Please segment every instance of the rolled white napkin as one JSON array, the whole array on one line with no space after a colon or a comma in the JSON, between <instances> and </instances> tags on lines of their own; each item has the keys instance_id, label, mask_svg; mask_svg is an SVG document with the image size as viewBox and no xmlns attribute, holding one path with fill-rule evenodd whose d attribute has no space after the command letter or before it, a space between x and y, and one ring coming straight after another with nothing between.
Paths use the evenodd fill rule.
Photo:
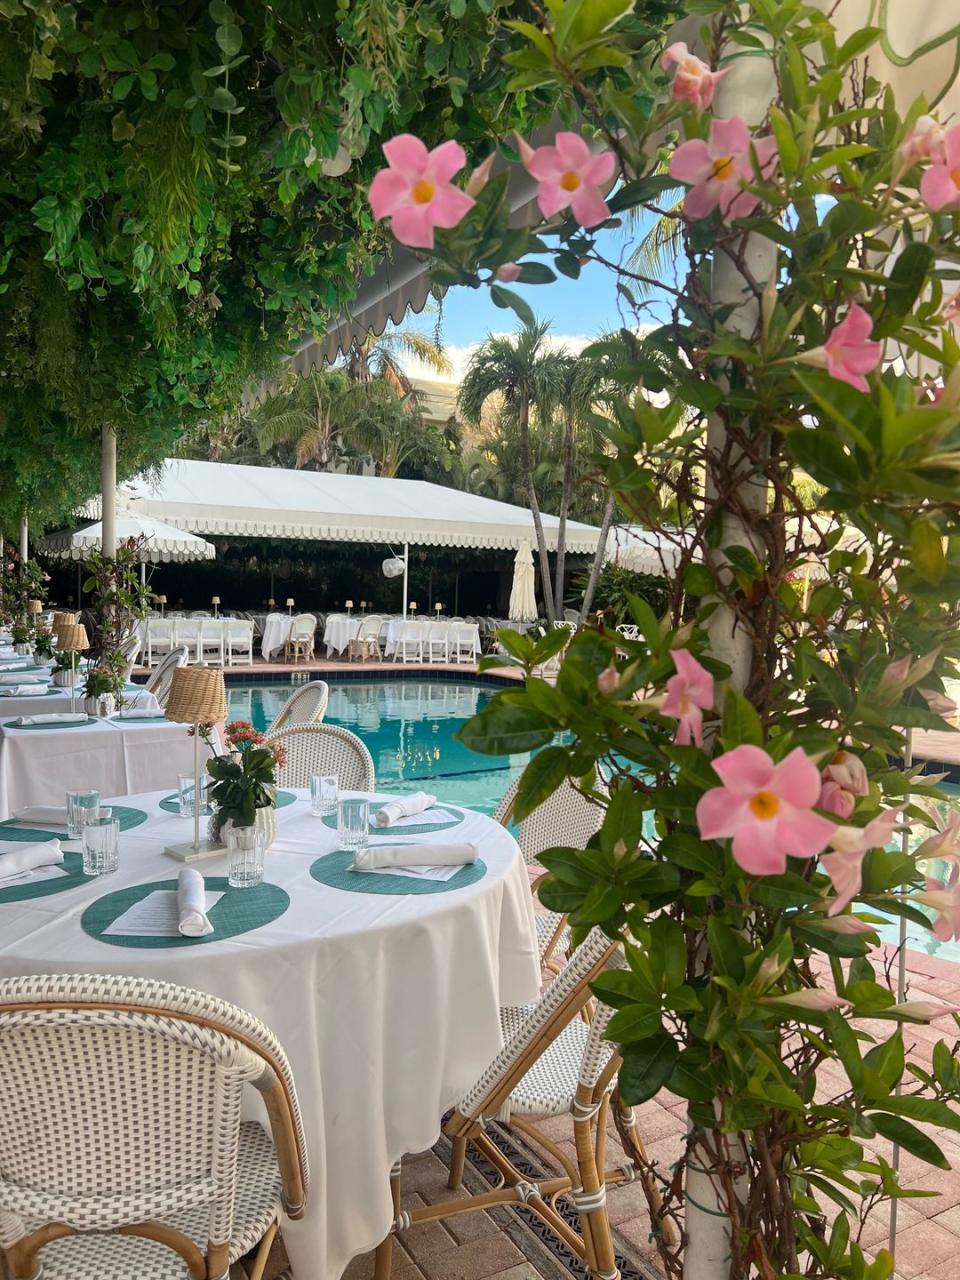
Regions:
<instances>
[{"instance_id":1,"label":"rolled white napkin","mask_svg":"<svg viewBox=\"0 0 960 1280\"><path fill-rule=\"evenodd\" d=\"M179 923L178 927L180 934L190 937L203 937L213 932L213 927L206 915L206 896L204 877L193 867L184 867L179 873L177 894Z\"/></svg>"},{"instance_id":2,"label":"rolled white napkin","mask_svg":"<svg viewBox=\"0 0 960 1280\"><path fill-rule=\"evenodd\" d=\"M13 816L16 821L35 826L52 826L60 828L68 826L68 816L66 807L48 806L36 805L38 806L26 806L15 811Z\"/></svg>"},{"instance_id":3,"label":"rolled white napkin","mask_svg":"<svg viewBox=\"0 0 960 1280\"><path fill-rule=\"evenodd\" d=\"M12 697L36 695L44 691L38 688L37 682L31 684L20 684L9 686L0 687L0 697Z\"/></svg>"},{"instance_id":4,"label":"rolled white napkin","mask_svg":"<svg viewBox=\"0 0 960 1280\"><path fill-rule=\"evenodd\" d=\"M384 804L377 812L375 816L375 824L379 827L388 827L393 823L405 817L413 816L430 808L436 803L436 796L423 791L419 791Z\"/></svg>"},{"instance_id":5,"label":"rolled white napkin","mask_svg":"<svg viewBox=\"0 0 960 1280\"><path fill-rule=\"evenodd\" d=\"M472 843L442 844L411 844L397 845L373 845L355 853L355 866L362 870L374 870L388 868L428 866L455 866L473 863L479 855L478 846Z\"/></svg>"},{"instance_id":6,"label":"rolled white napkin","mask_svg":"<svg viewBox=\"0 0 960 1280\"><path fill-rule=\"evenodd\" d=\"M87 718L86 713L46 713L16 717L15 724L23 726L45 724L77 724L86 722Z\"/></svg>"},{"instance_id":7,"label":"rolled white napkin","mask_svg":"<svg viewBox=\"0 0 960 1280\"><path fill-rule=\"evenodd\" d=\"M32 664L31 660L23 656L22 658L4 662L0 662L0 672L7 672L22 669Z\"/></svg>"},{"instance_id":8,"label":"rolled white napkin","mask_svg":"<svg viewBox=\"0 0 960 1280\"><path fill-rule=\"evenodd\" d=\"M0 882L18 877L43 866L63 863L63 856L58 839L44 842L19 842L6 844L0 854Z\"/></svg>"},{"instance_id":9,"label":"rolled white napkin","mask_svg":"<svg viewBox=\"0 0 960 1280\"><path fill-rule=\"evenodd\" d=\"M0 685L4 686L26 684L46 686L51 678L49 672L24 672L15 674L0 673Z\"/></svg>"}]
</instances>

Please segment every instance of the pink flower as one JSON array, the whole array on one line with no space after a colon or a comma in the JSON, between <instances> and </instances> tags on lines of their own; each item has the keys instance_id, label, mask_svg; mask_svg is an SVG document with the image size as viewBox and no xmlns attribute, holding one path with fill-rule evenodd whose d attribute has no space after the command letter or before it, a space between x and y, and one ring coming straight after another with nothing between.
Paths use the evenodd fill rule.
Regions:
<instances>
[{"instance_id":1,"label":"pink flower","mask_svg":"<svg viewBox=\"0 0 960 1280\"><path fill-rule=\"evenodd\" d=\"M829 780L822 784L820 796L817 807L842 819L850 818L855 807L855 797L836 782Z\"/></svg>"},{"instance_id":2,"label":"pink flower","mask_svg":"<svg viewBox=\"0 0 960 1280\"><path fill-rule=\"evenodd\" d=\"M805 988L800 990L773 996L761 997L760 1003L767 1005L783 1005L818 1013L824 1013L834 1009L852 1008L850 1000L816 988Z\"/></svg>"},{"instance_id":3,"label":"pink flower","mask_svg":"<svg viewBox=\"0 0 960 1280\"><path fill-rule=\"evenodd\" d=\"M465 188L468 195L475 198L484 188L489 180L496 155L495 150L472 171Z\"/></svg>"},{"instance_id":4,"label":"pink flower","mask_svg":"<svg viewBox=\"0 0 960 1280\"><path fill-rule=\"evenodd\" d=\"M843 321L834 327L824 345L805 352L799 358L802 362L825 368L831 377L845 382L860 391L867 392L869 388L864 375L876 369L881 362L883 346L882 342L869 340L873 322L869 314L857 304L852 304Z\"/></svg>"},{"instance_id":5,"label":"pink flower","mask_svg":"<svg viewBox=\"0 0 960 1280\"><path fill-rule=\"evenodd\" d=\"M702 839L733 838L732 850L735 861L750 874L780 874L786 869L786 857L810 858L819 854L826 847L835 829L834 824L812 811L820 792L820 772L800 747L793 750L783 761L775 764L764 750L754 745L740 745L711 762L724 785L704 793L697 805L696 816Z\"/></svg>"},{"instance_id":6,"label":"pink flower","mask_svg":"<svg viewBox=\"0 0 960 1280\"><path fill-rule=\"evenodd\" d=\"M845 914L820 920L815 923L818 929L844 936L853 936L876 933L878 926L869 923L852 914Z\"/></svg>"},{"instance_id":7,"label":"pink flower","mask_svg":"<svg viewBox=\"0 0 960 1280\"><path fill-rule=\"evenodd\" d=\"M715 119L711 123L709 140L693 139L681 144L674 153L670 166L671 176L691 186L684 200L684 213L695 220L707 216L718 207L724 220L748 216L759 205L759 198L743 189L743 183L756 180L750 151L753 145L761 175L768 176L776 160L776 143L772 136L752 139L745 121L738 117L725 120Z\"/></svg>"},{"instance_id":8,"label":"pink flower","mask_svg":"<svg viewBox=\"0 0 960 1280\"><path fill-rule=\"evenodd\" d=\"M958 709L955 701L939 691L931 689L919 688L918 691L926 702L930 710L944 718L950 718L956 714Z\"/></svg>"},{"instance_id":9,"label":"pink flower","mask_svg":"<svg viewBox=\"0 0 960 1280\"><path fill-rule=\"evenodd\" d=\"M960 809L951 809L943 828L923 841L915 851L915 858L919 860L924 859L953 857L960 853Z\"/></svg>"},{"instance_id":10,"label":"pink flower","mask_svg":"<svg viewBox=\"0 0 960 1280\"><path fill-rule=\"evenodd\" d=\"M382 147L390 167L375 174L369 190L369 200L375 219L390 218L392 231L397 240L411 247L432 249L434 244L434 227L451 228L457 225L474 205L473 198L451 184L450 180L466 164L466 154L458 142L450 140L429 151L421 140L409 134L402 134L385 143Z\"/></svg>"},{"instance_id":11,"label":"pink flower","mask_svg":"<svg viewBox=\"0 0 960 1280\"><path fill-rule=\"evenodd\" d=\"M911 166L921 160L933 160L943 164L946 159L944 127L929 115L923 115L918 119L901 144L901 154L904 164Z\"/></svg>"},{"instance_id":12,"label":"pink flower","mask_svg":"<svg viewBox=\"0 0 960 1280\"><path fill-rule=\"evenodd\" d=\"M579 134L561 131L556 135L555 144L532 149L519 135L517 141L522 161L527 170L538 182L538 203L544 217L548 218L569 207L575 220L586 229L595 226L609 218L609 210L600 189L612 179L616 166L616 157L610 149L593 154L586 142Z\"/></svg>"},{"instance_id":13,"label":"pink flower","mask_svg":"<svg viewBox=\"0 0 960 1280\"><path fill-rule=\"evenodd\" d=\"M925 1001L909 1001L889 1006L882 1011L885 1017L894 1016L909 1021L928 1022L942 1017L960 1012L960 1005L940 1005ZM868 1016L876 1016L875 1010Z\"/></svg>"},{"instance_id":14,"label":"pink flower","mask_svg":"<svg viewBox=\"0 0 960 1280\"><path fill-rule=\"evenodd\" d=\"M822 772L823 783L817 807L844 819L850 817L854 810L857 796L868 795L869 785L866 771L861 761L851 753L839 750Z\"/></svg>"},{"instance_id":15,"label":"pink flower","mask_svg":"<svg viewBox=\"0 0 960 1280\"><path fill-rule=\"evenodd\" d=\"M931 930L939 941L960 940L960 887L957 882L960 875L960 866L955 862L945 882L927 878L925 890L911 895L909 901L930 907L938 913Z\"/></svg>"},{"instance_id":16,"label":"pink flower","mask_svg":"<svg viewBox=\"0 0 960 1280\"><path fill-rule=\"evenodd\" d=\"M676 42L667 47L660 60L660 67L666 71L673 64L677 69L672 88L673 100L687 101L699 109L709 108L713 100L716 84L727 72L723 71L714 72L699 58L689 52L685 42Z\"/></svg>"},{"instance_id":17,"label":"pink flower","mask_svg":"<svg viewBox=\"0 0 960 1280\"><path fill-rule=\"evenodd\" d=\"M885 810L863 828L845 826L836 828L830 838L833 851L821 857L821 865L831 881L836 894L828 910L828 916L835 916L842 912L859 893L862 886L862 863L867 852L874 848L884 848L892 839L899 821L899 809Z\"/></svg>"},{"instance_id":18,"label":"pink flower","mask_svg":"<svg viewBox=\"0 0 960 1280\"><path fill-rule=\"evenodd\" d=\"M920 195L932 211L937 212L944 210L960 209L960 124L948 131L942 140L943 152L936 163L932 164L922 175L920 183Z\"/></svg>"},{"instance_id":19,"label":"pink flower","mask_svg":"<svg viewBox=\"0 0 960 1280\"><path fill-rule=\"evenodd\" d=\"M703 746L703 710L714 707L714 677L685 649L678 649L671 652L677 674L671 677L666 683L667 695L661 707L661 714L678 719L678 725L675 741L678 745L690 745L691 741L698 747Z\"/></svg>"},{"instance_id":20,"label":"pink flower","mask_svg":"<svg viewBox=\"0 0 960 1280\"><path fill-rule=\"evenodd\" d=\"M604 696L610 696L616 692L619 686L620 676L614 664L611 664L597 676L597 684L598 692Z\"/></svg>"},{"instance_id":21,"label":"pink flower","mask_svg":"<svg viewBox=\"0 0 960 1280\"><path fill-rule=\"evenodd\" d=\"M940 316L944 323L954 326L960 321L960 290L952 294L950 298L945 302L940 314ZM942 396L942 386L940 390Z\"/></svg>"},{"instance_id":22,"label":"pink flower","mask_svg":"<svg viewBox=\"0 0 960 1280\"><path fill-rule=\"evenodd\" d=\"M517 280L521 271L521 266L514 262L509 262L501 265L495 270L494 274L495 280L505 283L511 283Z\"/></svg>"},{"instance_id":23,"label":"pink flower","mask_svg":"<svg viewBox=\"0 0 960 1280\"><path fill-rule=\"evenodd\" d=\"M898 660L892 662L887 666L882 674L876 691L884 695L901 693L909 677L913 662L913 656L908 654Z\"/></svg>"}]
</instances>

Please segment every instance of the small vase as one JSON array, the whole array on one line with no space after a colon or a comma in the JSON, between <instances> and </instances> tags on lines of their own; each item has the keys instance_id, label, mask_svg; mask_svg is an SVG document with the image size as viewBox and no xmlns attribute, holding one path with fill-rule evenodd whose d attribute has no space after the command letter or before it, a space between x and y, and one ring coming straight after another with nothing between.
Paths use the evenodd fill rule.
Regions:
<instances>
[{"instance_id":1,"label":"small vase","mask_svg":"<svg viewBox=\"0 0 960 1280\"><path fill-rule=\"evenodd\" d=\"M18 643L14 645L15 653L19 656L32 656L33 652L33 646L29 643Z\"/></svg>"},{"instance_id":2,"label":"small vase","mask_svg":"<svg viewBox=\"0 0 960 1280\"><path fill-rule=\"evenodd\" d=\"M83 703L84 709L88 715L103 718L111 716L116 711L116 700L114 694L106 693L100 695L85 697Z\"/></svg>"},{"instance_id":3,"label":"small vase","mask_svg":"<svg viewBox=\"0 0 960 1280\"><path fill-rule=\"evenodd\" d=\"M231 819L220 820L218 812L214 812L208 822L208 834L211 839L219 841L229 846L232 840L252 839L252 833L258 830L264 833L266 850L271 847L277 835L277 821L276 806L273 804L256 810L255 824L249 827L236 827Z\"/></svg>"},{"instance_id":4,"label":"small vase","mask_svg":"<svg viewBox=\"0 0 960 1280\"><path fill-rule=\"evenodd\" d=\"M59 687L70 688L73 682L73 673L68 669L55 671L52 676L52 685Z\"/></svg>"}]
</instances>

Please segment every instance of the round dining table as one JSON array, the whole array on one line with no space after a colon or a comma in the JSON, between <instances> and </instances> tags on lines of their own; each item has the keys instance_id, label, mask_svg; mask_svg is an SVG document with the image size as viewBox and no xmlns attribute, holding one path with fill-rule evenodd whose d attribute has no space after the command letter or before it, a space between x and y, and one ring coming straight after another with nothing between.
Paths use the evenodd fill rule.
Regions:
<instances>
[{"instance_id":1,"label":"round dining table","mask_svg":"<svg viewBox=\"0 0 960 1280\"><path fill-rule=\"evenodd\" d=\"M289 1054L302 1108L312 1177L305 1214L282 1228L295 1275L338 1280L351 1257L374 1248L392 1226L389 1169L402 1155L430 1148L439 1135L442 1116L475 1081L501 1047L499 1008L535 1000L540 984L532 900L524 863L512 835L490 818L448 803L435 807L432 826L409 819L386 835L378 828L370 841L474 843L480 856L448 879L355 871L339 846L333 818L313 817L304 792L281 792L277 838L267 854L264 884L252 889L228 888L224 853L195 864L205 877L212 934L200 939L181 937L168 924L153 932L139 904L174 889L181 864L164 855L164 846L192 838L192 822L179 816L174 798L155 791L113 800L121 825L119 871L99 878L84 878L70 843L63 868L47 868L19 880L2 881L3 838L0 834L0 976L81 972L147 976L202 990L251 1010L272 1028Z\"/></svg>"}]
</instances>

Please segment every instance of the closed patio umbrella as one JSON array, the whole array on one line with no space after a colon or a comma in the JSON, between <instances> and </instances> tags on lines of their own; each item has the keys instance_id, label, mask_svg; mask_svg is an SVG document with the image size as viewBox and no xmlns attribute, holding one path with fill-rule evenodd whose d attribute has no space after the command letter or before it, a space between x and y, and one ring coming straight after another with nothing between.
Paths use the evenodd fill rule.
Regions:
<instances>
[{"instance_id":1,"label":"closed patio umbrella","mask_svg":"<svg viewBox=\"0 0 960 1280\"><path fill-rule=\"evenodd\" d=\"M537 620L538 613L535 595L535 582L534 565L531 545L529 541L524 540L520 545L515 557L514 574L509 605L509 620L519 622L532 622Z\"/></svg>"}]
</instances>

